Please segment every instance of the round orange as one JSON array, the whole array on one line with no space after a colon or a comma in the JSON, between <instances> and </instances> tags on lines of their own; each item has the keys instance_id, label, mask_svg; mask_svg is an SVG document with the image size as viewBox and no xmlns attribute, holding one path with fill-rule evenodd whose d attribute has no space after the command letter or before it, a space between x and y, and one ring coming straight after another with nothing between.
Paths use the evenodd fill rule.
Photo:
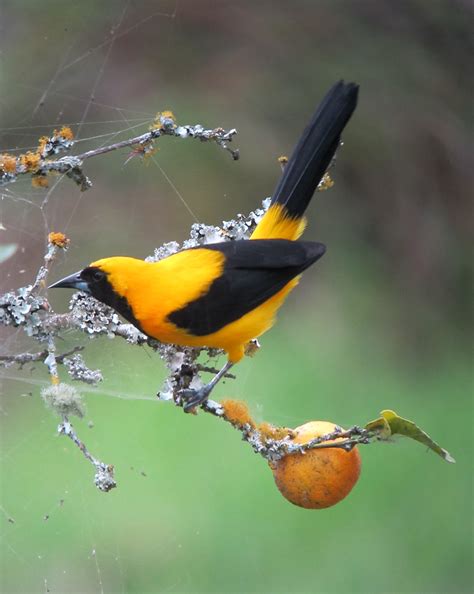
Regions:
<instances>
[{"instance_id":1,"label":"round orange","mask_svg":"<svg viewBox=\"0 0 474 594\"><path fill-rule=\"evenodd\" d=\"M303 454L290 454L271 464L276 485L284 497L292 503L301 507L312 509L320 509L333 506L347 496L359 478L361 466L360 454L355 446L350 452L341 448L311 449ZM316 437L320 437L334 431L336 427L334 423L323 421L312 421L298 427L294 430L296 436L292 439L295 443L304 444Z\"/></svg>"}]
</instances>

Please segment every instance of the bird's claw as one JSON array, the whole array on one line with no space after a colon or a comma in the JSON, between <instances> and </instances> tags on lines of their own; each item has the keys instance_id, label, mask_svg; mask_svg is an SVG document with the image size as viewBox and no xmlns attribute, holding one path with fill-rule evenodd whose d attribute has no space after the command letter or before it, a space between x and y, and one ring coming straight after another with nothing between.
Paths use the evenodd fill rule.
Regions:
<instances>
[{"instance_id":1,"label":"bird's claw","mask_svg":"<svg viewBox=\"0 0 474 594\"><path fill-rule=\"evenodd\" d=\"M185 389L181 390L180 395L183 402L183 408L184 412L190 412L196 407L203 403L208 397L209 391L204 387L198 390L194 389Z\"/></svg>"}]
</instances>

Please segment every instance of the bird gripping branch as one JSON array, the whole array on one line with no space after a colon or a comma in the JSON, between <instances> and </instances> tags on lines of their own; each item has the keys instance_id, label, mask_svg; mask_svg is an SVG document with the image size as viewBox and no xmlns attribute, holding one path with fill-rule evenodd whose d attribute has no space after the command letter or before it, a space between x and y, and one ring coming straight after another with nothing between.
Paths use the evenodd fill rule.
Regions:
<instances>
[{"instance_id":1,"label":"bird gripping branch","mask_svg":"<svg viewBox=\"0 0 474 594\"><path fill-rule=\"evenodd\" d=\"M50 288L63 287L84 291L113 308L146 335L163 342L187 346L224 349L228 356L228 361L209 383L198 390L184 390L185 410L189 411L207 399L212 389L234 364L241 360L248 342L266 332L273 324L278 310L292 289L298 284L301 273L325 253L325 246L321 243L298 240L306 225L304 213L317 187L331 163L341 140L341 134L357 105L358 85L340 81L329 90L304 131L289 160L273 195L269 208L257 226L250 239L218 243L183 250L157 262L150 262L128 257L111 257L98 260L81 270L53 284Z\"/></svg>"}]
</instances>

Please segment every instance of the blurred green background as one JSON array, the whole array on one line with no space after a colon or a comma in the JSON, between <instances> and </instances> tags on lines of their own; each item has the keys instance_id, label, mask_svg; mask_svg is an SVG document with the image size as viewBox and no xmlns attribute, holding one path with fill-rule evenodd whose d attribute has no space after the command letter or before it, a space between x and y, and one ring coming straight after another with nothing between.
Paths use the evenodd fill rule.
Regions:
<instances>
[{"instance_id":1,"label":"blurred green background","mask_svg":"<svg viewBox=\"0 0 474 594\"><path fill-rule=\"evenodd\" d=\"M206 415L192 416L153 398L164 377L163 363L149 350L101 338L91 343L84 336L68 332L59 348L85 344L85 360L107 378L97 389L84 391L88 416L74 425L95 456L115 465L118 488L108 494L99 493L92 484L92 469L72 443L55 434L57 421L39 399L39 389L48 380L42 367L1 370L1 586L4 593L287 592L472 592L472 377L470 364L471 166L469 154L471 85L468 74L470 6L463 0L226 1L70 2L8 0L1 5L2 45L0 151L23 150L56 127L69 122L79 139L76 152L145 132L156 111L171 107L179 122L238 129L239 162L215 146L164 138L148 167L123 150L89 161L85 167L95 186L82 195L70 180L54 181L49 191L32 189L27 179L2 189L0 243L18 243L18 253L2 266L1 292L30 283L41 263L47 230L66 231L72 246L54 265L54 280L101 256L124 254L144 257L165 241L185 239L194 220L215 224L256 207L273 189L280 173L276 157L290 151L310 114L328 87L341 77L361 84L359 107L346 132L334 173L335 187L313 200L305 238L326 242L329 253L306 275L281 312L278 325L263 338L260 352L237 367L237 380L220 386L217 395L247 399L256 419L292 426L317 418L345 425L366 423L386 407L414 420L453 454L458 464L450 466L418 444L404 440L362 448L363 468L360 480L348 498L330 510L310 511L293 507L276 491L270 471L230 427ZM38 348L18 331L1 329L1 354ZM67 310L67 292L50 296L56 311Z\"/></svg>"}]
</instances>

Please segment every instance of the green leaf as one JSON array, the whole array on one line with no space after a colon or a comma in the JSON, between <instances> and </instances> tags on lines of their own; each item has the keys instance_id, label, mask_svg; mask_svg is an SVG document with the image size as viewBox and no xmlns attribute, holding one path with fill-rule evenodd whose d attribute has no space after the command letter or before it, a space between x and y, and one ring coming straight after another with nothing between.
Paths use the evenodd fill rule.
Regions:
<instances>
[{"instance_id":1,"label":"green leaf","mask_svg":"<svg viewBox=\"0 0 474 594\"><path fill-rule=\"evenodd\" d=\"M0 264L1 264L11 257L16 251L19 245L15 244L2 244L4 245L0 245Z\"/></svg>"},{"instance_id":2,"label":"green leaf","mask_svg":"<svg viewBox=\"0 0 474 594\"><path fill-rule=\"evenodd\" d=\"M391 437L392 433L390 426L384 417L382 417L370 422L365 425L365 429L369 431L377 433L377 438L381 440L387 440Z\"/></svg>"},{"instance_id":3,"label":"green leaf","mask_svg":"<svg viewBox=\"0 0 474 594\"><path fill-rule=\"evenodd\" d=\"M377 437L383 440L387 440L393 435L397 434L405 436L415 440L423 444L432 450L440 456L447 462L454 463L455 459L450 455L448 451L441 447L431 439L429 435L420 428L413 422L400 416L392 410L382 410L380 418L370 422L366 425L366 429L377 433Z\"/></svg>"}]
</instances>

